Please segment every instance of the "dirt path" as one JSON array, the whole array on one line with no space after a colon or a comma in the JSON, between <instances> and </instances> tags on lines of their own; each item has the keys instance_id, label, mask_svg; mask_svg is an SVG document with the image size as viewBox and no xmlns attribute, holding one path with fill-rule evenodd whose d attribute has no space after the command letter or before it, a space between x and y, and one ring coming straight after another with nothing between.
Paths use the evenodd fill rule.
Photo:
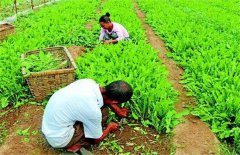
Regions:
<instances>
[{"instance_id":1,"label":"dirt path","mask_svg":"<svg viewBox=\"0 0 240 155\"><path fill-rule=\"evenodd\" d=\"M4 144L0 147L0 154L3 155L14 155L19 154L17 155L44 154L49 154L53 155L55 154L59 154L60 152L54 150L49 147L48 146L44 140L41 133L40 129L41 125L41 120L43 112L43 108L42 106L30 105L25 105L17 109L13 110L8 113L2 117L0 119L2 121L6 121L8 124L6 129L4 130L8 130L8 135L5 140ZM26 129L29 128L29 130L25 135L21 135L17 134L17 130L24 130Z\"/></svg>"},{"instance_id":2,"label":"dirt path","mask_svg":"<svg viewBox=\"0 0 240 155\"><path fill-rule=\"evenodd\" d=\"M86 24L87 29L91 31L93 28L93 24L95 23L96 19L92 19L91 21ZM100 14L101 13L101 9L100 9L102 5L104 2L104 0L101 0L100 4L96 11L97 14Z\"/></svg>"},{"instance_id":3,"label":"dirt path","mask_svg":"<svg viewBox=\"0 0 240 155\"><path fill-rule=\"evenodd\" d=\"M176 148L175 153L178 155L195 155L216 154L218 153L217 144L219 143L215 135L211 131L208 126L204 123L198 118L191 115L185 116L185 121L177 126L174 130L175 135L173 139L174 145ZM166 66L169 71L169 75L168 79L172 84L173 86L179 93L178 101L175 107L178 112L183 110L189 102L193 107L195 103L194 98L193 98L186 95L187 93L182 84L180 84L180 78L184 70L178 66L173 60L169 59L166 55L168 51L165 46L163 41L156 35L149 25L144 22L145 16L143 12L139 10L138 6L136 2L134 2L135 7L137 14L141 21L143 26L146 31L146 34L150 43L153 47L159 51L159 56L160 58Z\"/></svg>"}]
</instances>

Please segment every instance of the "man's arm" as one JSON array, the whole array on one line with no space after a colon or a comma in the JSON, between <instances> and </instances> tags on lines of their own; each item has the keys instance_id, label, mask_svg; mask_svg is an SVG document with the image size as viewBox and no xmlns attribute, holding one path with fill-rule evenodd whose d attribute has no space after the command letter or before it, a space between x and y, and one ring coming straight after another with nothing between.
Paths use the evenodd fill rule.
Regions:
<instances>
[{"instance_id":1,"label":"man's arm","mask_svg":"<svg viewBox=\"0 0 240 155\"><path fill-rule=\"evenodd\" d=\"M126 108L121 108L116 104L112 104L108 106L120 117L127 117L128 115L129 110Z\"/></svg>"},{"instance_id":2,"label":"man's arm","mask_svg":"<svg viewBox=\"0 0 240 155\"><path fill-rule=\"evenodd\" d=\"M118 128L118 124L113 122L109 123L107 127L103 132L102 136L99 138L94 140L95 145L96 144L102 141L107 137L110 132L115 132Z\"/></svg>"}]
</instances>

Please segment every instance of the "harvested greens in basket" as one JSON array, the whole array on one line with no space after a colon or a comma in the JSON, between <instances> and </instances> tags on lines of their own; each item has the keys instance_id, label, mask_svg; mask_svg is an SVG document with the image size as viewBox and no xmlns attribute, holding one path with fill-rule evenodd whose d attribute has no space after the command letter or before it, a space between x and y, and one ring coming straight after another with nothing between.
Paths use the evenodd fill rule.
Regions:
<instances>
[{"instance_id":1,"label":"harvested greens in basket","mask_svg":"<svg viewBox=\"0 0 240 155\"><path fill-rule=\"evenodd\" d=\"M57 57L53 54L47 51L42 50L38 52L40 53L34 54L32 54L26 57L22 62L23 67L27 68L26 69L27 74L29 74L31 72L37 72L51 70L63 69L68 67L68 63L67 60L62 59L61 57Z\"/></svg>"}]
</instances>

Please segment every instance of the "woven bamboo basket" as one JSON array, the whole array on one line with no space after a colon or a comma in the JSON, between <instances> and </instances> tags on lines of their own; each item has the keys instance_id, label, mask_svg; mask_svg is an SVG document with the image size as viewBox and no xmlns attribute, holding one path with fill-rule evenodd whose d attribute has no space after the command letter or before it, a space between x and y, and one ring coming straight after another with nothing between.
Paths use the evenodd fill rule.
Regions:
<instances>
[{"instance_id":1,"label":"woven bamboo basket","mask_svg":"<svg viewBox=\"0 0 240 155\"><path fill-rule=\"evenodd\" d=\"M41 102L45 97L50 95L56 90L71 83L75 80L75 75L76 65L71 55L66 47L61 46L59 47L55 47L36 50L27 52L27 53L21 55L22 60L33 54L37 54L41 51L39 50L44 50L50 52L55 56L64 60L65 62L67 59L67 67L63 69L51 70L44 71L38 72L32 72L29 74L26 73L26 68L22 67L22 72L27 81L28 84L35 101Z\"/></svg>"},{"instance_id":2,"label":"woven bamboo basket","mask_svg":"<svg viewBox=\"0 0 240 155\"><path fill-rule=\"evenodd\" d=\"M8 23L3 23L5 24L0 24L0 40L6 39L5 38L9 35L15 33L15 27L12 25Z\"/></svg>"}]
</instances>

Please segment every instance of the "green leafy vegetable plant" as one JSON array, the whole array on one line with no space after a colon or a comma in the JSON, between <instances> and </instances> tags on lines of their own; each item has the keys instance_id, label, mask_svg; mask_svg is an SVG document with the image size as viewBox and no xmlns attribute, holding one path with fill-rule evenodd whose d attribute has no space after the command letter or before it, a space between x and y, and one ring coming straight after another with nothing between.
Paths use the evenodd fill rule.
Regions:
<instances>
[{"instance_id":1,"label":"green leafy vegetable plant","mask_svg":"<svg viewBox=\"0 0 240 155\"><path fill-rule=\"evenodd\" d=\"M62 58L59 58L55 56L51 53L47 51L41 50L40 50L38 54L32 54L24 59L22 63L23 67L25 67L28 73L32 72L36 72L50 70L62 69L67 67L68 65L67 60L63 60Z\"/></svg>"},{"instance_id":2,"label":"green leafy vegetable plant","mask_svg":"<svg viewBox=\"0 0 240 155\"><path fill-rule=\"evenodd\" d=\"M240 46L239 42L240 38L240 33L239 6L239 1L226 1L216 0L202 1L194 0L190 2L183 0L173 0L169 1L161 0L138 0L139 7L145 12L147 21L158 35L164 40L167 46L172 51L169 55L185 69L184 75L182 77L182 82L189 91L189 95L196 97L197 101L197 105L192 114L196 115L209 124L213 132L217 134L219 138L231 144L236 150L240 150L240 66Z\"/></svg>"}]
</instances>

